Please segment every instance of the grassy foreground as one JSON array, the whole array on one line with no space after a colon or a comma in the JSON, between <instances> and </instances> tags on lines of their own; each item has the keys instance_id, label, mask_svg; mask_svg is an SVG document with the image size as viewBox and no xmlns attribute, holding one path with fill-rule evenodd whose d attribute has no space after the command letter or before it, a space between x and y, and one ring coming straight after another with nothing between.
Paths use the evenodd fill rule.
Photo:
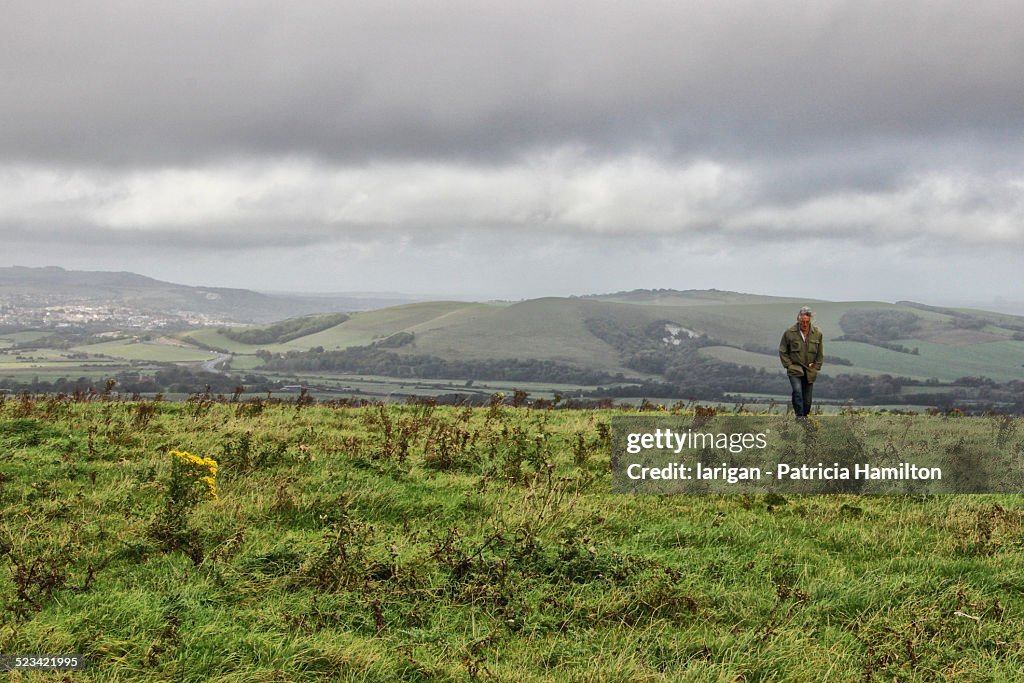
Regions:
<instances>
[{"instance_id":1,"label":"grassy foreground","mask_svg":"<svg viewBox=\"0 0 1024 683\"><path fill-rule=\"evenodd\" d=\"M345 407L210 402L165 403L8 398L0 407L0 654L84 654L90 662L86 671L7 673L13 681L615 681L1024 680L1024 498L1017 496L630 496L610 494L608 412L543 411L523 408ZM169 451L187 451L197 456L189 465ZM215 477L198 461L216 459Z\"/></svg>"}]
</instances>

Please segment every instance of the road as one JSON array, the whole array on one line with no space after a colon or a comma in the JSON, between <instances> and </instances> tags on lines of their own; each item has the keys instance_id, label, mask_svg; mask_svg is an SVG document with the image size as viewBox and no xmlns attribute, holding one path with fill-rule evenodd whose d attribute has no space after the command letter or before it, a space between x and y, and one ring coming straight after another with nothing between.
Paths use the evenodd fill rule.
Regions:
<instances>
[{"instance_id":1,"label":"road","mask_svg":"<svg viewBox=\"0 0 1024 683\"><path fill-rule=\"evenodd\" d=\"M217 367L220 363L224 362L232 358L232 354L219 354L214 358L207 361L202 364L202 370L219 374L229 375L229 372L222 370Z\"/></svg>"}]
</instances>

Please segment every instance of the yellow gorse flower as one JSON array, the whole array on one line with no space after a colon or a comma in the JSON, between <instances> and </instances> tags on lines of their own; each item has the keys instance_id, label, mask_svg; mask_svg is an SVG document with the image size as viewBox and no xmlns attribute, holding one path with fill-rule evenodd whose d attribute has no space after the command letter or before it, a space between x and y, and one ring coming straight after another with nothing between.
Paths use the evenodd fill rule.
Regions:
<instances>
[{"instance_id":1,"label":"yellow gorse flower","mask_svg":"<svg viewBox=\"0 0 1024 683\"><path fill-rule=\"evenodd\" d=\"M210 499L217 499L216 478L219 464L212 458L203 458L184 451L173 450L168 453L179 462L197 483L205 484Z\"/></svg>"}]
</instances>

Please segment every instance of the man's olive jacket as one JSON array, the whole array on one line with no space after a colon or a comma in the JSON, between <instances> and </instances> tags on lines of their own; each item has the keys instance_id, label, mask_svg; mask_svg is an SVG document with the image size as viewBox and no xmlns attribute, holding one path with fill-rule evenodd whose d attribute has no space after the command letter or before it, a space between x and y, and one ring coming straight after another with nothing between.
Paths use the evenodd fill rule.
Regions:
<instances>
[{"instance_id":1,"label":"man's olive jacket","mask_svg":"<svg viewBox=\"0 0 1024 683\"><path fill-rule=\"evenodd\" d=\"M824 356L822 332L812 324L807 334L806 342L801 336L798 324L794 325L785 331L780 342L779 349L780 360L790 376L806 376L808 381L813 383L823 364Z\"/></svg>"}]
</instances>

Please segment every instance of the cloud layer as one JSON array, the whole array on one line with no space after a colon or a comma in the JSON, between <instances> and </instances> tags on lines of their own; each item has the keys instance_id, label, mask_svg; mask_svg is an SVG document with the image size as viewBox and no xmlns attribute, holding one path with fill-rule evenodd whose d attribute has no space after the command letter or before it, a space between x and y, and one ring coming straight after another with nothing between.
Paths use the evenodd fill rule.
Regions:
<instances>
[{"instance_id":1,"label":"cloud layer","mask_svg":"<svg viewBox=\"0 0 1024 683\"><path fill-rule=\"evenodd\" d=\"M880 2L526 2L504 7L474 2L394 3L155 2L62 7L59 13L26 2L5 8L0 30L0 237L20 249L9 262L67 253L68 245L103 246L134 262L167 253L257 253L280 269L284 250L357 248L383 282L396 249L420 249L422 273L494 256L472 250L487 248L528 265L526 242L592 255L600 244L657 244L676 253L723 244L761 256L781 253L811 259L823 242L850 253L844 265L853 273L885 248L912 259L924 249L964 268L962 249L974 254L980 274L987 255L1005 260L1024 237L1024 8L996 3ZM346 288L351 285L298 267L274 287ZM941 259L922 272L942 281ZM784 281L768 280L755 289L779 291ZM1006 291L1024 300L1022 285L1006 284ZM708 286L736 287L727 274Z\"/></svg>"},{"instance_id":2,"label":"cloud layer","mask_svg":"<svg viewBox=\"0 0 1024 683\"><path fill-rule=\"evenodd\" d=\"M755 169L705 160L686 164L660 162L640 156L589 161L572 154L558 154L511 165L483 167L440 163L387 163L356 167L336 167L294 162L131 171L55 171L51 169L0 169L0 224L23 239L93 240L96 233L133 234L140 240L180 233L183 247L235 241L254 247L376 237L382 233L419 235L423 240L444 239L466 230L551 231L582 238L592 235L692 237L718 232L740 242L804 237L875 242L897 242L928 237L950 243L1024 245L1024 177L982 175L961 171L936 171L907 177L887 188L825 188L799 200L776 201Z\"/></svg>"},{"instance_id":3,"label":"cloud layer","mask_svg":"<svg viewBox=\"0 0 1024 683\"><path fill-rule=\"evenodd\" d=\"M874 2L576 3L527 2L506 8L474 2L406 3L132 3L104 6L69 5L57 13L29 4L6 8L2 30L5 125L0 130L0 149L7 158L61 162L174 165L229 155L275 156L298 154L345 161L387 158L507 159L572 142L603 153L645 147L681 155L799 155L807 145L863 144L870 141L979 135L992 141L1020 140L1024 96L1023 9L996 2L973 4L968 13L958 1Z\"/></svg>"}]
</instances>

